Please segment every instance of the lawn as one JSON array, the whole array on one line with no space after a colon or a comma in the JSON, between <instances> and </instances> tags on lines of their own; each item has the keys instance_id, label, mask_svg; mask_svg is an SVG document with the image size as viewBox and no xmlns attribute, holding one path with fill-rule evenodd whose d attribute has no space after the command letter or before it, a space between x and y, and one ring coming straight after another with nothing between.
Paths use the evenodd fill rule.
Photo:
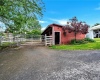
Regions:
<instances>
[{"instance_id":1,"label":"lawn","mask_svg":"<svg viewBox=\"0 0 100 80\"><path fill-rule=\"evenodd\" d=\"M95 38L93 39L97 42L100 42L100 38Z\"/></svg>"},{"instance_id":2,"label":"lawn","mask_svg":"<svg viewBox=\"0 0 100 80\"><path fill-rule=\"evenodd\" d=\"M91 50L100 49L100 38L95 38L94 40L97 42L83 44L77 45L54 45L51 47L49 48L60 50Z\"/></svg>"}]
</instances>

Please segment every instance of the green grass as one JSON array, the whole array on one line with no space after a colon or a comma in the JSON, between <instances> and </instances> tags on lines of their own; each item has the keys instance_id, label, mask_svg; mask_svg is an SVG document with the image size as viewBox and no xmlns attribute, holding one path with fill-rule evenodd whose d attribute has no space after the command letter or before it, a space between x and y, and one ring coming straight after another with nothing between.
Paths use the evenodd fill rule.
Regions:
<instances>
[{"instance_id":1,"label":"green grass","mask_svg":"<svg viewBox=\"0 0 100 80\"><path fill-rule=\"evenodd\" d=\"M83 44L77 45L54 45L49 48L60 50L91 50L100 49L100 38L95 38L94 40L97 42Z\"/></svg>"},{"instance_id":2,"label":"green grass","mask_svg":"<svg viewBox=\"0 0 100 80\"><path fill-rule=\"evenodd\" d=\"M15 42L3 42L1 46L0 45L0 50L8 47L17 47L17 43ZM24 44L26 42L24 41L23 41L19 44Z\"/></svg>"},{"instance_id":3,"label":"green grass","mask_svg":"<svg viewBox=\"0 0 100 80\"><path fill-rule=\"evenodd\" d=\"M93 39L97 42L100 42L100 38L95 38Z\"/></svg>"},{"instance_id":4,"label":"green grass","mask_svg":"<svg viewBox=\"0 0 100 80\"><path fill-rule=\"evenodd\" d=\"M14 44L17 44L13 42L3 42L1 46L0 45L0 49L3 49L9 47Z\"/></svg>"}]
</instances>

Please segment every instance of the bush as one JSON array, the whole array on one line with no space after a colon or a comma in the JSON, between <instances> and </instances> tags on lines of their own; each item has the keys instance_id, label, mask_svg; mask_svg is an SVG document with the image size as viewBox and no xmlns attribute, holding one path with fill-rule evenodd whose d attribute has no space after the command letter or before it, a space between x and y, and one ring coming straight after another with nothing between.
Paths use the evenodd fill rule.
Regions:
<instances>
[{"instance_id":1,"label":"bush","mask_svg":"<svg viewBox=\"0 0 100 80\"><path fill-rule=\"evenodd\" d=\"M75 39L72 39L70 43L71 44L75 44L76 43Z\"/></svg>"},{"instance_id":2,"label":"bush","mask_svg":"<svg viewBox=\"0 0 100 80\"><path fill-rule=\"evenodd\" d=\"M72 39L70 43L71 44L83 44L87 42L83 40L78 40Z\"/></svg>"},{"instance_id":3,"label":"bush","mask_svg":"<svg viewBox=\"0 0 100 80\"><path fill-rule=\"evenodd\" d=\"M72 39L70 43L71 44L84 44L90 42L95 42L95 40L88 38L86 38L82 40L78 40Z\"/></svg>"},{"instance_id":4,"label":"bush","mask_svg":"<svg viewBox=\"0 0 100 80\"><path fill-rule=\"evenodd\" d=\"M0 46L0 50L4 49L8 47L13 47L11 48L17 47L17 43L11 42L13 43L9 42L5 42L1 44L3 45Z\"/></svg>"},{"instance_id":5,"label":"bush","mask_svg":"<svg viewBox=\"0 0 100 80\"><path fill-rule=\"evenodd\" d=\"M87 43L83 40L76 40L76 43L81 44Z\"/></svg>"},{"instance_id":6,"label":"bush","mask_svg":"<svg viewBox=\"0 0 100 80\"><path fill-rule=\"evenodd\" d=\"M84 41L93 42L95 42L95 40L89 38L85 38Z\"/></svg>"}]
</instances>

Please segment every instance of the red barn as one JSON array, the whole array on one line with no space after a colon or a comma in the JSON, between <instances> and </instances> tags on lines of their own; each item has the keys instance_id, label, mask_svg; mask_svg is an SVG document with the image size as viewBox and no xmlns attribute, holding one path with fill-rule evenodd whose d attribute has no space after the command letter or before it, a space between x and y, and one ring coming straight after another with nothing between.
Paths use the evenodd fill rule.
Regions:
<instances>
[{"instance_id":1,"label":"red barn","mask_svg":"<svg viewBox=\"0 0 100 80\"><path fill-rule=\"evenodd\" d=\"M74 32L69 33L68 30L64 31L63 28L64 26L57 24L50 24L42 33L41 35L45 35L46 34L48 36L52 36L52 43L53 45L60 44L67 44L73 39L75 39L75 35ZM85 38L85 34L83 34L79 32L78 34L77 32L76 39L84 39Z\"/></svg>"}]
</instances>

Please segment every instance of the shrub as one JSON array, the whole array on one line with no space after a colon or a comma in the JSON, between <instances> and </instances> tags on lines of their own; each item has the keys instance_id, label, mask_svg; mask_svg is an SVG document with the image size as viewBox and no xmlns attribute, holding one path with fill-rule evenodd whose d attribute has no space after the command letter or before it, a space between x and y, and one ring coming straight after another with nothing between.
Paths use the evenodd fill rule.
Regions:
<instances>
[{"instance_id":1,"label":"shrub","mask_svg":"<svg viewBox=\"0 0 100 80\"><path fill-rule=\"evenodd\" d=\"M71 44L75 44L76 43L75 39L72 39L70 43Z\"/></svg>"},{"instance_id":2,"label":"shrub","mask_svg":"<svg viewBox=\"0 0 100 80\"><path fill-rule=\"evenodd\" d=\"M78 40L72 39L70 43L71 44L84 44L90 42L95 42L95 40L88 38L86 38L82 40Z\"/></svg>"},{"instance_id":3,"label":"shrub","mask_svg":"<svg viewBox=\"0 0 100 80\"><path fill-rule=\"evenodd\" d=\"M9 42L5 42L1 44L3 45L0 46L0 50L4 49L8 47L17 47L17 43L11 42L13 43Z\"/></svg>"},{"instance_id":4,"label":"shrub","mask_svg":"<svg viewBox=\"0 0 100 80\"><path fill-rule=\"evenodd\" d=\"M93 42L95 42L95 40L89 38L85 38L84 41Z\"/></svg>"},{"instance_id":5,"label":"shrub","mask_svg":"<svg viewBox=\"0 0 100 80\"><path fill-rule=\"evenodd\" d=\"M87 43L83 40L76 40L76 43L81 44Z\"/></svg>"},{"instance_id":6,"label":"shrub","mask_svg":"<svg viewBox=\"0 0 100 80\"><path fill-rule=\"evenodd\" d=\"M71 44L83 44L87 42L83 40L78 40L72 39L70 43Z\"/></svg>"}]
</instances>

